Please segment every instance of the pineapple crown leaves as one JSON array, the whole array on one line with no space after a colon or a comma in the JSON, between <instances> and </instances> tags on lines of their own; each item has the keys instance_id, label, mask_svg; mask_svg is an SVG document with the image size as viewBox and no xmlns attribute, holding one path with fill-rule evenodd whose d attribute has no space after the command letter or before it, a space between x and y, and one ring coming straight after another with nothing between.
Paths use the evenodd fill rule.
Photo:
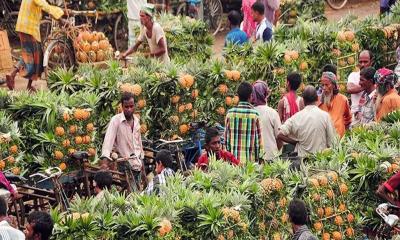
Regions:
<instances>
[{"instance_id":1,"label":"pineapple crown leaves","mask_svg":"<svg viewBox=\"0 0 400 240\"><path fill-rule=\"evenodd\" d=\"M286 160L279 159L264 165L263 170L263 176L266 177L277 177L282 175L286 173L289 169L291 164L290 162Z\"/></svg>"}]
</instances>

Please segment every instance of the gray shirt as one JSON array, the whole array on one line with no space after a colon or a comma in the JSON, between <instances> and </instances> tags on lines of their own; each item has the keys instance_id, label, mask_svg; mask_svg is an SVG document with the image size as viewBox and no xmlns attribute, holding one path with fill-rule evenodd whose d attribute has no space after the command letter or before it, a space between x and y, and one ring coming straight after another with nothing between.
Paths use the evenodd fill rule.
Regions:
<instances>
[{"instance_id":1,"label":"gray shirt","mask_svg":"<svg viewBox=\"0 0 400 240\"><path fill-rule=\"evenodd\" d=\"M331 147L334 141L336 134L332 121L328 113L320 109L314 105L309 105L297 113L287 120L280 128L280 132L284 135L298 142L296 146L296 150L299 157L305 157L309 154L313 154L324 149Z\"/></svg>"}]
</instances>

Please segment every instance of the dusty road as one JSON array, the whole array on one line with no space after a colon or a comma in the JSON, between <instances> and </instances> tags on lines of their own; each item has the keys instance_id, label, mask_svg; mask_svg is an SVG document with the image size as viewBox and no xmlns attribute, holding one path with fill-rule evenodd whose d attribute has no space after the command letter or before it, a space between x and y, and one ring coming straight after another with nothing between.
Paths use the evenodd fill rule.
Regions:
<instances>
[{"instance_id":1,"label":"dusty road","mask_svg":"<svg viewBox=\"0 0 400 240\"><path fill-rule=\"evenodd\" d=\"M361 18L371 15L378 14L379 12L379 0L349 0L349 3L342 9L337 11L332 9L327 6L325 12L327 17L329 21L337 21L342 17L350 13L357 16ZM224 38L226 34L226 30L217 35L215 41L213 48L214 53L216 56L220 56L224 43ZM16 89L26 89L27 81L28 80L18 77L16 79ZM33 86L38 89L42 89L46 88L46 81L42 80L39 80L34 82ZM0 72L0 79L4 79L7 72ZM0 86L4 88L7 86L5 84ZM19 44L12 44L15 45Z\"/></svg>"}]
</instances>

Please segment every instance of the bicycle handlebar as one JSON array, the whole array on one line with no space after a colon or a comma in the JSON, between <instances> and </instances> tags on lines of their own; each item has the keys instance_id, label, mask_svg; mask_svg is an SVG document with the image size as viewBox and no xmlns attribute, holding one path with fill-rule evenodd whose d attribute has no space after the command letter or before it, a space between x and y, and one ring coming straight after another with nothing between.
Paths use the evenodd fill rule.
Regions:
<instances>
[{"instance_id":1,"label":"bicycle handlebar","mask_svg":"<svg viewBox=\"0 0 400 240\"><path fill-rule=\"evenodd\" d=\"M38 177L42 178L43 179L37 182L42 182L48 179L55 178L53 177L58 177L62 174L62 170L58 167L49 167L43 172L45 173L35 173L29 176L29 178Z\"/></svg>"},{"instance_id":2,"label":"bicycle handlebar","mask_svg":"<svg viewBox=\"0 0 400 240\"><path fill-rule=\"evenodd\" d=\"M95 10L88 10L82 11L70 10L69 14L75 16L84 15L88 15L95 14L98 12Z\"/></svg>"}]
</instances>

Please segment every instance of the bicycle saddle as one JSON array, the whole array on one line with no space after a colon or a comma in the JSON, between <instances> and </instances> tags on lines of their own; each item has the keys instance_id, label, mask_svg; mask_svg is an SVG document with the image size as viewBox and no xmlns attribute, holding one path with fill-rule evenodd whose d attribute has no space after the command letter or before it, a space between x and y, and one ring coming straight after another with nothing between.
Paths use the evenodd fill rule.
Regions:
<instances>
[{"instance_id":1,"label":"bicycle saddle","mask_svg":"<svg viewBox=\"0 0 400 240\"><path fill-rule=\"evenodd\" d=\"M21 176L12 174L13 173L4 173L4 175L8 181L13 182L23 182L27 181L27 179Z\"/></svg>"}]
</instances>

